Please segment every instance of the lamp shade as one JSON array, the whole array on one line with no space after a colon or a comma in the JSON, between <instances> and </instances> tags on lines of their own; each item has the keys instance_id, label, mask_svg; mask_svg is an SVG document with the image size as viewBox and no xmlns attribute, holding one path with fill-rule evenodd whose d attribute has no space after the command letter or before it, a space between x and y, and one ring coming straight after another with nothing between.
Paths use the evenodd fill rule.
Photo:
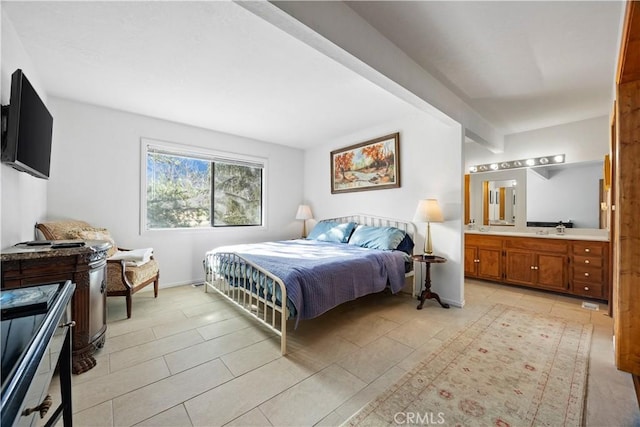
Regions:
<instances>
[{"instance_id":1,"label":"lamp shade","mask_svg":"<svg viewBox=\"0 0 640 427\"><path fill-rule=\"evenodd\" d=\"M307 205L299 205L295 218L298 220L303 220L312 219L313 217L310 207Z\"/></svg>"},{"instance_id":2,"label":"lamp shade","mask_svg":"<svg viewBox=\"0 0 640 427\"><path fill-rule=\"evenodd\" d=\"M413 220L415 222L442 222L444 221L442 212L438 202L436 199L424 199L419 201Z\"/></svg>"}]
</instances>

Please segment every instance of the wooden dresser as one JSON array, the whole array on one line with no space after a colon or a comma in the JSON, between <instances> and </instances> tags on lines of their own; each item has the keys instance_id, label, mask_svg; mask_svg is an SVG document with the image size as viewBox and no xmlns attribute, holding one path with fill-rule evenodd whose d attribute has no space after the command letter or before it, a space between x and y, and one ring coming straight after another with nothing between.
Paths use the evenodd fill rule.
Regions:
<instances>
[{"instance_id":1,"label":"wooden dresser","mask_svg":"<svg viewBox=\"0 0 640 427\"><path fill-rule=\"evenodd\" d=\"M83 247L56 249L45 247L18 245L5 249L0 256L2 275L1 288L6 289L69 280L77 285L72 300L72 318L76 324L73 330L73 374L80 374L94 367L96 363L93 353L104 345L106 329L106 254L111 244L104 241L86 241Z\"/></svg>"},{"instance_id":2,"label":"wooden dresser","mask_svg":"<svg viewBox=\"0 0 640 427\"><path fill-rule=\"evenodd\" d=\"M498 235L465 233L465 277L475 278L548 290L606 301L609 297L609 242L546 237L522 237Z\"/></svg>"}]
</instances>

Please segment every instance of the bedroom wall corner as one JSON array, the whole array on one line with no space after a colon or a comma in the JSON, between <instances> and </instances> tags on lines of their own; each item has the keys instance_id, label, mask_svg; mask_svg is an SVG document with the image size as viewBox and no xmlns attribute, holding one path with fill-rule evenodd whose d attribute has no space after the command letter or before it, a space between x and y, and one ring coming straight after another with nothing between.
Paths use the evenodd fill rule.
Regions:
<instances>
[{"instance_id":1,"label":"bedroom wall corner","mask_svg":"<svg viewBox=\"0 0 640 427\"><path fill-rule=\"evenodd\" d=\"M456 307L462 307L464 303L463 252L462 217L463 213L463 160L462 151L464 136L460 124L448 125L426 113L418 112L411 116L337 138L324 144L305 151L304 166L304 198L310 203L315 219L359 213L398 218L411 221L419 200L425 198L438 198L445 218L445 223L432 224L431 229L435 253L447 258L447 262L432 269L433 289L447 302ZM334 194L330 190L330 154L332 150L348 146L394 132L400 132L400 153L401 187L393 189ZM417 224L417 235L414 252L419 253L424 246L426 224ZM423 284L422 272L418 272L416 280Z\"/></svg>"}]
</instances>

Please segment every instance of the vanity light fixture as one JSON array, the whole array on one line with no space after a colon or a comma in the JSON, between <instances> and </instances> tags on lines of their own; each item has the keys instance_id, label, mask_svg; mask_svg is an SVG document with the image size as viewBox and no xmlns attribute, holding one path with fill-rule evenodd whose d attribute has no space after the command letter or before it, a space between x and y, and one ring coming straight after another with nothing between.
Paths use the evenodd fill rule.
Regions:
<instances>
[{"instance_id":1,"label":"vanity light fixture","mask_svg":"<svg viewBox=\"0 0 640 427\"><path fill-rule=\"evenodd\" d=\"M547 156L509 161L505 161L498 163L494 163L475 165L469 167L469 172L472 173L492 171L528 167L544 166L547 165L565 163L565 154L559 154L557 155Z\"/></svg>"}]
</instances>

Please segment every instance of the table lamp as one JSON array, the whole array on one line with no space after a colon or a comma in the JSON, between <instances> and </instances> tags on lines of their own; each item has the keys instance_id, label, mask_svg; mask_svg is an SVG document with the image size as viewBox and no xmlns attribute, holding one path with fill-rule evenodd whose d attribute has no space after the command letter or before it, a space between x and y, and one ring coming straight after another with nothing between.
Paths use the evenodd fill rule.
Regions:
<instances>
[{"instance_id":1,"label":"table lamp","mask_svg":"<svg viewBox=\"0 0 640 427\"><path fill-rule=\"evenodd\" d=\"M306 232L306 220L314 218L313 217L310 207L307 205L301 204L298 208L296 215L296 219L299 220L303 220L303 225L302 238L306 238L307 233Z\"/></svg>"},{"instance_id":2,"label":"table lamp","mask_svg":"<svg viewBox=\"0 0 640 427\"><path fill-rule=\"evenodd\" d=\"M444 221L441 209L436 199L424 199L419 201L413 220L415 222L427 222L427 227L425 241L424 253L431 256L433 252L430 228L430 222L442 222Z\"/></svg>"}]
</instances>

